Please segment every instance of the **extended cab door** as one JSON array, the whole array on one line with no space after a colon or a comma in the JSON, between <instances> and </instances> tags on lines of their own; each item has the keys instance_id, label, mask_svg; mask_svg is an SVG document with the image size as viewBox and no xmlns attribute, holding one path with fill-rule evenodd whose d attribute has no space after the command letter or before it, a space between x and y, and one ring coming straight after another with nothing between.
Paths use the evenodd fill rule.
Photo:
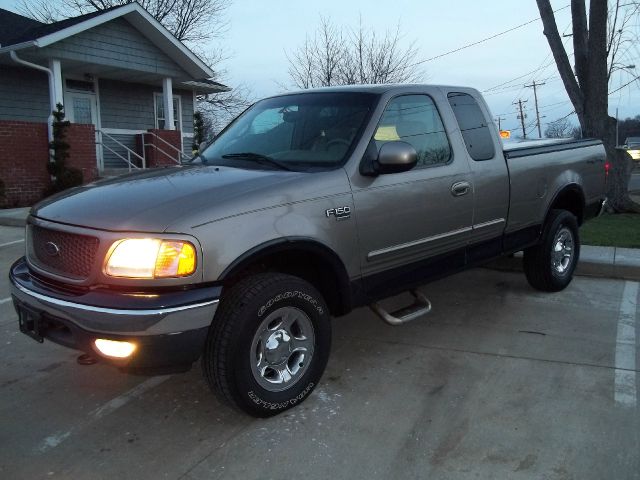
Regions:
<instances>
[{"instance_id":1,"label":"extended cab door","mask_svg":"<svg viewBox=\"0 0 640 480\"><path fill-rule=\"evenodd\" d=\"M464 250L471 232L473 208L473 190L467 157L456 155L444 127L440 113L432 97L425 94L408 94L394 97L388 102L369 145L368 155L376 157L379 149L385 142L398 140L410 143L418 153L418 164L411 171L373 176L357 176L352 184L359 239L364 288L370 292L390 286L392 290L408 280L426 278L429 260L437 258L444 259L444 268L456 269L464 265ZM447 100L444 96L441 100L446 105Z\"/></svg>"},{"instance_id":2,"label":"extended cab door","mask_svg":"<svg viewBox=\"0 0 640 480\"><path fill-rule=\"evenodd\" d=\"M472 229L469 235L469 245L467 263L472 263L498 255L502 252L502 236L505 229L509 205L509 174L501 143L487 107L477 92L470 89L461 91L447 91L447 98L459 127L459 140L464 146L472 174L474 193L474 205Z\"/></svg>"}]
</instances>

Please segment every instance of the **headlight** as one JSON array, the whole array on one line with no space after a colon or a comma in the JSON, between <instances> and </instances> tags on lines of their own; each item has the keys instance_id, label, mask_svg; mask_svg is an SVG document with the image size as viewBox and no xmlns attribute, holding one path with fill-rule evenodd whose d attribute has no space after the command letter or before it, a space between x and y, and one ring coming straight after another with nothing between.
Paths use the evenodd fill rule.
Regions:
<instances>
[{"instance_id":1,"label":"headlight","mask_svg":"<svg viewBox=\"0 0 640 480\"><path fill-rule=\"evenodd\" d=\"M196 270L196 255L194 246L190 243L185 241L153 239L148 238L128 239L119 241L113 249L106 264L105 271L107 275L116 277L145 278L180 277L190 275Z\"/></svg>"}]
</instances>

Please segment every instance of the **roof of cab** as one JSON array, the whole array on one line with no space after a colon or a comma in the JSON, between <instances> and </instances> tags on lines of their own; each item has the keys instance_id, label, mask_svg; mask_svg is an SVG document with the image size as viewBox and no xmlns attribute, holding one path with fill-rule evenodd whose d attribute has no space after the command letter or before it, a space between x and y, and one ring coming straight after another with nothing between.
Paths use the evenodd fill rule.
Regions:
<instances>
[{"instance_id":1,"label":"roof of cab","mask_svg":"<svg viewBox=\"0 0 640 480\"><path fill-rule=\"evenodd\" d=\"M272 97L310 93L364 93L383 94L395 90L400 92L410 90L413 88L418 89L423 89L426 87L451 91L457 89L463 91L476 90L470 87L433 84L363 84L359 85L346 85L315 88L286 92L282 92Z\"/></svg>"}]
</instances>

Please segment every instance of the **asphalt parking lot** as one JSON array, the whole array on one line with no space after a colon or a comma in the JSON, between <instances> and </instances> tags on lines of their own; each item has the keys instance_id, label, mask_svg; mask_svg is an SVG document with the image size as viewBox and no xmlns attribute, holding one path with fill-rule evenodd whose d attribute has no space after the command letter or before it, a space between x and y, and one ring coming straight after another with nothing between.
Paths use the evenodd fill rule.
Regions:
<instances>
[{"instance_id":1,"label":"asphalt parking lot","mask_svg":"<svg viewBox=\"0 0 640 480\"><path fill-rule=\"evenodd\" d=\"M334 321L334 343L324 380L306 402L280 416L263 421L247 417L219 403L205 385L198 366L186 374L158 377L127 376L105 365L77 366L75 353L51 343L39 344L18 332L17 319L9 297L7 270L24 249L22 229L0 226L0 479L62 478L67 479L211 479L358 478L505 479L640 479L640 420L637 403L639 288L638 282L577 277L565 292L545 295L531 290L522 274L477 269L423 287L434 306L432 315L401 327L387 327L366 308Z\"/></svg>"}]
</instances>

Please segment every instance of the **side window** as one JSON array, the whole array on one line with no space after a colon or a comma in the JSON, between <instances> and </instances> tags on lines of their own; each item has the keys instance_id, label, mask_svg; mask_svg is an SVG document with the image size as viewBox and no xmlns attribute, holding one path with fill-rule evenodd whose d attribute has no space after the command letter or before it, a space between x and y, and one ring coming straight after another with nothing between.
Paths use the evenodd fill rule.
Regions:
<instances>
[{"instance_id":1,"label":"side window","mask_svg":"<svg viewBox=\"0 0 640 480\"><path fill-rule=\"evenodd\" d=\"M471 95L463 93L448 93L448 99L459 126L468 152L474 161L480 161L489 160L495 157L495 149L492 136L485 117L476 101Z\"/></svg>"},{"instance_id":2,"label":"side window","mask_svg":"<svg viewBox=\"0 0 640 480\"><path fill-rule=\"evenodd\" d=\"M380 121L374 137L376 147L378 151L383 143L391 141L404 141L411 144L416 150L418 154L418 167L448 164L451 157L451 151L448 139L440 116L432 99L426 95L406 95L397 97L390 101Z\"/></svg>"}]
</instances>

